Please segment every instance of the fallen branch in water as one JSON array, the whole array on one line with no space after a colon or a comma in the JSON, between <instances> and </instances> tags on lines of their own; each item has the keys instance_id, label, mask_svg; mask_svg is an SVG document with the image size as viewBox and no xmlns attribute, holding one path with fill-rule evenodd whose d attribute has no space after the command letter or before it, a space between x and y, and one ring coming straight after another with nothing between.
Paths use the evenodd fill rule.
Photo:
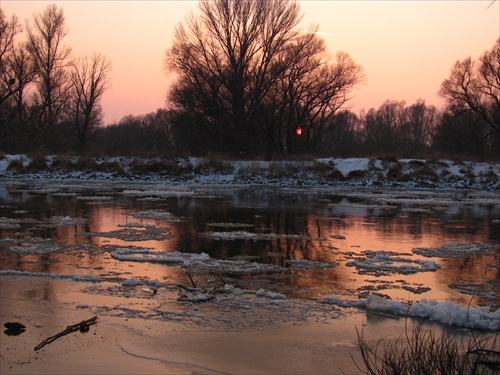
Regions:
<instances>
[{"instance_id":1,"label":"fallen branch in water","mask_svg":"<svg viewBox=\"0 0 500 375\"><path fill-rule=\"evenodd\" d=\"M76 324L68 326L65 330L55 335L48 338L35 347L34 350L36 351L48 344L63 336L78 330L82 332L87 332L89 329L89 325L97 323L97 316L94 317Z\"/></svg>"},{"instance_id":2,"label":"fallen branch in water","mask_svg":"<svg viewBox=\"0 0 500 375\"><path fill-rule=\"evenodd\" d=\"M179 288L184 290L187 292L180 292L180 297L179 295L178 301L187 302L205 302L216 298L214 294L222 287L224 287L226 284L224 280L221 275L219 275L222 282L222 284L213 288L211 291L207 291L203 288L197 287L190 273L186 272L191 282L192 287L188 287L182 284L176 284Z\"/></svg>"}]
</instances>

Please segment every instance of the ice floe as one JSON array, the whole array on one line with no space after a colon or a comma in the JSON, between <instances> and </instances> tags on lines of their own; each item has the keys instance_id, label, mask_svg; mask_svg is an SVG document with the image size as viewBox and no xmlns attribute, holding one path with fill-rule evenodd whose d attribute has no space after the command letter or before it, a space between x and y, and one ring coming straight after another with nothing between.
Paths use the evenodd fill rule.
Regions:
<instances>
[{"instance_id":1,"label":"ice floe","mask_svg":"<svg viewBox=\"0 0 500 375\"><path fill-rule=\"evenodd\" d=\"M346 262L346 266L351 266L356 268L360 274L370 274L378 276L393 274L411 274L419 272L430 272L435 271L440 268L440 265L434 261L428 260L413 259L407 254L396 253L382 250L381 251L365 250L360 257L359 255L354 256L354 260Z\"/></svg>"},{"instance_id":2,"label":"ice floe","mask_svg":"<svg viewBox=\"0 0 500 375\"><path fill-rule=\"evenodd\" d=\"M34 277L56 279L69 279L73 281L88 282L99 282L104 281L98 276L93 275L69 274L54 273L42 272L32 272L12 270L0 270L0 276L11 276Z\"/></svg>"},{"instance_id":3,"label":"ice floe","mask_svg":"<svg viewBox=\"0 0 500 375\"><path fill-rule=\"evenodd\" d=\"M128 212L125 214L135 218L144 219L150 219L159 221L164 222L177 222L185 220L176 216L170 213L165 211L150 210L148 211L132 212Z\"/></svg>"},{"instance_id":4,"label":"ice floe","mask_svg":"<svg viewBox=\"0 0 500 375\"><path fill-rule=\"evenodd\" d=\"M133 196L148 197L159 197L163 198L174 197L192 197L197 195L196 191L191 190L173 189L156 189L154 190L124 190L123 195Z\"/></svg>"},{"instance_id":5,"label":"ice floe","mask_svg":"<svg viewBox=\"0 0 500 375\"><path fill-rule=\"evenodd\" d=\"M44 227L60 227L75 226L81 224L86 223L86 220L82 218L74 218L67 216L61 217L63 216L52 216L42 224L40 224Z\"/></svg>"},{"instance_id":6,"label":"ice floe","mask_svg":"<svg viewBox=\"0 0 500 375\"><path fill-rule=\"evenodd\" d=\"M17 219L1 217L0 220L0 229L5 230L17 230L21 228L21 226L18 221Z\"/></svg>"},{"instance_id":7,"label":"ice floe","mask_svg":"<svg viewBox=\"0 0 500 375\"><path fill-rule=\"evenodd\" d=\"M317 301L317 303L338 305L345 307L360 307L372 312L386 314L395 316L412 317L427 319L451 326L492 331L500 331L500 309L493 311L488 306L480 307L464 307L450 301L440 302L425 299L411 304L407 304L397 301L386 299L374 293L367 298L356 301L343 300L334 296L329 296Z\"/></svg>"},{"instance_id":8,"label":"ice floe","mask_svg":"<svg viewBox=\"0 0 500 375\"><path fill-rule=\"evenodd\" d=\"M287 270L279 266L248 261L240 259L232 259L220 260L212 258L207 254L202 252L201 254L182 253L177 251L167 252L159 252L146 248L131 247L116 250L110 254L115 259L123 261L148 262L155 263L160 263L168 265L180 265L185 268L191 267L203 270L225 272L241 274L280 271Z\"/></svg>"},{"instance_id":9,"label":"ice floe","mask_svg":"<svg viewBox=\"0 0 500 375\"><path fill-rule=\"evenodd\" d=\"M268 241L276 239L286 239L309 240L314 240L318 241L325 240L325 238L314 238L306 236L291 234L264 233L258 233L243 231L219 231L215 232L211 231L207 233L199 233L199 236L205 237L209 237L215 240L228 240L232 241L237 240L251 240L255 241L262 240Z\"/></svg>"},{"instance_id":10,"label":"ice floe","mask_svg":"<svg viewBox=\"0 0 500 375\"><path fill-rule=\"evenodd\" d=\"M286 261L295 269L300 270L305 270L322 269L335 267L338 264L334 262L322 262L300 259L294 259Z\"/></svg>"},{"instance_id":11,"label":"ice floe","mask_svg":"<svg viewBox=\"0 0 500 375\"><path fill-rule=\"evenodd\" d=\"M222 222L220 223L206 223L207 226L213 227L232 228L241 228L254 227L254 225L253 224L237 223L226 222Z\"/></svg>"},{"instance_id":12,"label":"ice floe","mask_svg":"<svg viewBox=\"0 0 500 375\"><path fill-rule=\"evenodd\" d=\"M474 255L493 255L493 250L500 247L498 245L479 243L469 243L451 242L439 248L414 248L412 252L426 257L447 258L463 258L468 257Z\"/></svg>"},{"instance_id":13,"label":"ice floe","mask_svg":"<svg viewBox=\"0 0 500 375\"><path fill-rule=\"evenodd\" d=\"M162 241L173 238L175 236L169 233L171 228L160 227L144 224L132 223L132 225L118 225L124 229L122 229L106 232L89 232L88 235L109 238L115 238L130 242L154 240L158 241Z\"/></svg>"}]
</instances>

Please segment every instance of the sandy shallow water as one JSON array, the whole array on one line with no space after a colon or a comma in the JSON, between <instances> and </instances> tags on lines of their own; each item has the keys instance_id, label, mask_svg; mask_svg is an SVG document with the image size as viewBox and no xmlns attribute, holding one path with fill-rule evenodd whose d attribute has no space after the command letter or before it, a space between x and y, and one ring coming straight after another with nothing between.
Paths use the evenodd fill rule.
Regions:
<instances>
[{"instance_id":1,"label":"sandy shallow water","mask_svg":"<svg viewBox=\"0 0 500 375\"><path fill-rule=\"evenodd\" d=\"M361 374L354 364L353 358L361 365L357 344L356 328L365 330L366 337L374 343L384 335L387 339L396 338L404 328L404 320L376 317L368 317L362 312L353 312L332 320L328 324L315 322L300 323L254 329L234 329L226 330L194 327L186 322L173 322L99 314L78 308L85 296L77 291L81 283L55 279L48 282L67 286L68 292L67 297L56 300L29 299L21 292L40 280L23 277L1 276L0 316L2 325L8 321L19 321L27 326L26 332L16 337L3 334L0 343L0 373L5 374L343 374ZM74 332L58 339L35 352L33 348L45 339L62 331L68 326L89 318L98 314L98 324L91 325L88 333Z\"/></svg>"}]
</instances>

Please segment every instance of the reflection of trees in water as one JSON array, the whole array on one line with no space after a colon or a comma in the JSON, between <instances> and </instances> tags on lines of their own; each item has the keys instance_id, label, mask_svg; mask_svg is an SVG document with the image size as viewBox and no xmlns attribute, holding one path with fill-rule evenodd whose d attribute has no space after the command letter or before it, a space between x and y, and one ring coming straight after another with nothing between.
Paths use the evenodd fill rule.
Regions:
<instances>
[{"instance_id":1,"label":"reflection of trees in water","mask_svg":"<svg viewBox=\"0 0 500 375\"><path fill-rule=\"evenodd\" d=\"M262 287L270 287L272 282L318 290L346 289L355 290L364 282L365 277L355 274L352 268L343 266L346 252L359 253L364 250L384 250L411 253L412 247L440 247L449 242L498 242L499 234L491 220L496 212L494 207L477 205L464 207L458 205L435 208L430 206L381 207L358 200L354 206L350 200L337 195L332 196L299 192L282 194L276 189L232 189L225 191L216 191L217 197L175 197L152 200L129 198L125 201L122 195L115 195L115 201L109 201L104 204L90 204L73 196L56 195L48 199L48 194L33 194L14 203L16 209L29 211L30 217L40 221L56 216L88 219L85 223L64 227L43 227L36 224L22 224L21 232L24 237L38 236L62 245L72 245L64 251L46 254L20 254L7 251L10 245L1 244L0 260L3 269L15 269L32 272L66 273L123 274L127 271L154 279L163 277L178 280L186 273L183 269L158 265L118 262L110 259L106 245L131 245L125 241L84 235L90 232L110 232L119 228L118 224L134 221L170 228L174 238L162 241L143 241L137 246L154 247L156 251L204 252L217 259L229 259L236 256L254 256L253 261L288 267L287 274L238 276L254 280L261 279ZM468 279L485 283L489 280L500 280L499 268L488 267L488 263L498 263L498 258L475 256L468 259L449 259L437 260L444 268L435 274L443 285L455 284ZM251 240L219 240L198 235L210 231L245 231L254 233L284 235L273 238ZM184 220L166 223L149 219L138 219L128 216L125 211L162 210ZM286 261L292 259L301 259L319 262L337 262L339 266L318 270L297 270ZM242 223L247 227L211 226L210 223ZM7 232L3 231L0 237L5 238Z\"/></svg>"}]
</instances>

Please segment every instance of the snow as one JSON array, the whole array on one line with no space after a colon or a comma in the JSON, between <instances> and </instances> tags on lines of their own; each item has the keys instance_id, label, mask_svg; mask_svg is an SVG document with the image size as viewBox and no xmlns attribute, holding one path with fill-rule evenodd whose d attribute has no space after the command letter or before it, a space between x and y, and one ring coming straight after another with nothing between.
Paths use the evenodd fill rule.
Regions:
<instances>
[{"instance_id":1,"label":"snow","mask_svg":"<svg viewBox=\"0 0 500 375\"><path fill-rule=\"evenodd\" d=\"M25 167L31 163L31 158L25 155L5 155L0 160L0 178L31 180L48 180L123 181L161 182L169 185L188 184L254 185L305 186L371 187L455 189L500 190L500 163L481 163L465 161L460 162L451 160L429 161L417 159L402 159L390 162L371 158L323 158L310 161L248 161L226 160L221 162L225 168L215 168L212 160L201 158L170 159L178 165L179 173L169 175L167 171L134 173L130 166L149 165L163 160L132 158L101 158L95 162L101 163L107 161L119 163L123 173L111 171L65 171L51 167L51 158L47 157L47 170L28 171L17 168L8 169L10 162L18 161ZM147 198L162 197L192 197L197 193L182 187L173 191L143 190L128 189L122 194ZM104 202L108 197L101 197L95 200L88 203L98 204ZM399 170L400 174L387 173L391 170Z\"/></svg>"}]
</instances>

